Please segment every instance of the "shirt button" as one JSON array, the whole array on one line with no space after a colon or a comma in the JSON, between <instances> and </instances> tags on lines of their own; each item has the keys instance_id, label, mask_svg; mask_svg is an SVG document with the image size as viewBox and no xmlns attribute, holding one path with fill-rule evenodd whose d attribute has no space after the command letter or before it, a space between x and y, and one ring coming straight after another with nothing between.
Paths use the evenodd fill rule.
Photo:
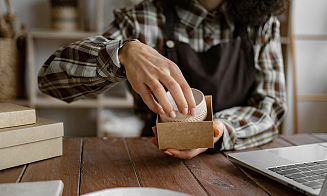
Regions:
<instances>
[{"instance_id":1,"label":"shirt button","mask_svg":"<svg viewBox=\"0 0 327 196\"><path fill-rule=\"evenodd\" d=\"M169 48L173 48L175 45L174 41L170 40L166 41L166 46Z\"/></svg>"}]
</instances>

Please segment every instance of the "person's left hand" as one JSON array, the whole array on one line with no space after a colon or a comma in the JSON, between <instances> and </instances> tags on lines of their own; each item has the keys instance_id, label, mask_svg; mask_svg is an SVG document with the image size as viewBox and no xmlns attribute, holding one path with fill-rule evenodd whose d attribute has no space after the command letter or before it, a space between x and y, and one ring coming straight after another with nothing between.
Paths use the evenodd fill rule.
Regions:
<instances>
[{"instance_id":1,"label":"person's left hand","mask_svg":"<svg viewBox=\"0 0 327 196\"><path fill-rule=\"evenodd\" d=\"M199 149L181 150L171 149L167 149L163 152L166 154L173 157L184 159L190 159L207 150L207 148L197 148ZM214 143L215 143L219 140L223 133L224 126L223 125L220 121L214 121L213 123L214 139ZM155 135L155 137L151 138L151 142L155 144L158 148L158 144L157 131L156 127L153 127L152 129Z\"/></svg>"}]
</instances>

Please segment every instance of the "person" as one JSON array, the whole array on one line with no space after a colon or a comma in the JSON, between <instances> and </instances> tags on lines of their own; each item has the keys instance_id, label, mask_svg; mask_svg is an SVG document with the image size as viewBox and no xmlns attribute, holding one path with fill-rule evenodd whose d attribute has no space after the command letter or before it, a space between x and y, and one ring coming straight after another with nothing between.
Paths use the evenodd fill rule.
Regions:
<instances>
[{"instance_id":1,"label":"person","mask_svg":"<svg viewBox=\"0 0 327 196\"><path fill-rule=\"evenodd\" d=\"M135 103L143 117L149 115L141 109L142 102L154 113L161 114L165 113L174 119L176 115L166 95L166 90L170 91L181 113L194 115L196 106L191 91L190 87L201 90L205 95L212 95L215 126L215 150L240 150L264 144L274 139L278 133L278 127L285 116L286 108L286 91L280 40L279 20L273 15L282 11L288 0L146 0L135 6L114 11L115 18L106 32L101 35L86 38L63 47L50 56L39 71L38 80L39 88L42 92L70 103L81 98L98 94L110 88L118 82L128 80L135 96ZM188 159L198 155L208 149L194 149L181 151L174 149L168 149L163 152L177 158Z\"/></svg>"}]
</instances>

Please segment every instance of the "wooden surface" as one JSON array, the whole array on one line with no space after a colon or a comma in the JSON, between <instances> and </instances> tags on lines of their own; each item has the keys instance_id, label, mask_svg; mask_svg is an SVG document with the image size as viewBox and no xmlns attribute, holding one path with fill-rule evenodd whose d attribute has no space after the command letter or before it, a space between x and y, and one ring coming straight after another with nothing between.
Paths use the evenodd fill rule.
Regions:
<instances>
[{"instance_id":1,"label":"wooden surface","mask_svg":"<svg viewBox=\"0 0 327 196\"><path fill-rule=\"evenodd\" d=\"M226 156L234 151L228 151L220 153L205 153L189 160L182 160L170 157L163 153L146 138L64 138L63 143L64 156L62 156L4 170L0 171L0 183L7 183L52 180L56 180L61 179L64 183L64 196L78 195L108 188L121 187L153 187L162 188L194 195L279 195L283 196L302 195L302 194L249 169L234 164L227 160ZM323 142L327 141L327 134L297 134L295 135L281 135L270 143L259 147L245 150L245 151Z\"/></svg>"}]
</instances>

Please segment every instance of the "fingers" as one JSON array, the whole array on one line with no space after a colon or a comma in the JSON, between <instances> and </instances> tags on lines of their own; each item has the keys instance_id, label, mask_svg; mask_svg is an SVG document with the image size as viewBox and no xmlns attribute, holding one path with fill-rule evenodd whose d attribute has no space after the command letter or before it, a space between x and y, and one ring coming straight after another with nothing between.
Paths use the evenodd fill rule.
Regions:
<instances>
[{"instance_id":1,"label":"fingers","mask_svg":"<svg viewBox=\"0 0 327 196\"><path fill-rule=\"evenodd\" d=\"M158 104L156 100L155 100L150 92L150 90L144 85L142 85L140 89L139 87L139 92L138 92L141 97L146 105L150 108L149 109L156 113L161 114L165 113L164 112L164 111L160 104Z\"/></svg>"},{"instance_id":2,"label":"fingers","mask_svg":"<svg viewBox=\"0 0 327 196\"><path fill-rule=\"evenodd\" d=\"M168 155L176 158L185 159L190 159L207 150L207 148L197 148L199 149L184 150L168 149L163 152Z\"/></svg>"},{"instance_id":3,"label":"fingers","mask_svg":"<svg viewBox=\"0 0 327 196\"><path fill-rule=\"evenodd\" d=\"M157 127L155 126L151 128L153 129L152 130L156 137L157 137Z\"/></svg>"},{"instance_id":4,"label":"fingers","mask_svg":"<svg viewBox=\"0 0 327 196\"><path fill-rule=\"evenodd\" d=\"M152 138L149 140L159 148L158 141L157 133L157 129L155 125L153 128L152 126L152 131L153 131L155 135L156 136Z\"/></svg>"},{"instance_id":5,"label":"fingers","mask_svg":"<svg viewBox=\"0 0 327 196\"><path fill-rule=\"evenodd\" d=\"M178 83L174 78L169 75L163 75L160 79L160 81L169 91L175 102L177 107L180 112L181 113L185 115L188 113L189 109L187 101L185 97L184 93L181 88L181 84ZM188 87L190 91L192 90ZM181 77L183 77L182 74ZM159 102L161 103L160 100ZM193 95L192 96L193 98Z\"/></svg>"},{"instance_id":6,"label":"fingers","mask_svg":"<svg viewBox=\"0 0 327 196\"><path fill-rule=\"evenodd\" d=\"M185 100L188 105L188 112L193 116L195 116L196 106L195 100L191 89L184 77L180 71L181 70L175 71L177 72L172 73L172 76L176 81L179 85L182 92ZM174 97L175 102L177 98ZM177 105L179 104L177 103L176 103ZM182 105L181 108L183 107Z\"/></svg>"},{"instance_id":7,"label":"fingers","mask_svg":"<svg viewBox=\"0 0 327 196\"><path fill-rule=\"evenodd\" d=\"M179 111L183 114L189 113L194 115L196 105L190 88L177 65L157 52L156 50L140 42L127 42L119 51L119 60L125 68L127 78L135 91L140 95L147 106L154 112L158 113L162 112L161 109L169 116L174 118L176 115L165 91L164 86L169 90L174 99ZM155 101L150 92L151 91L153 92L159 103Z\"/></svg>"},{"instance_id":8,"label":"fingers","mask_svg":"<svg viewBox=\"0 0 327 196\"><path fill-rule=\"evenodd\" d=\"M196 105L192 91L188 86L188 88L184 87L182 88L183 90L183 92L186 100L188 104L189 112L190 115L195 116L196 110Z\"/></svg>"},{"instance_id":9,"label":"fingers","mask_svg":"<svg viewBox=\"0 0 327 196\"><path fill-rule=\"evenodd\" d=\"M166 92L162 84L157 80L152 80L154 81L150 82L147 84L154 94L161 106L165 113L169 116L175 119L176 115L174 111L173 107L169 100Z\"/></svg>"},{"instance_id":10,"label":"fingers","mask_svg":"<svg viewBox=\"0 0 327 196\"><path fill-rule=\"evenodd\" d=\"M222 122L218 121L213 121L213 127L214 133L214 137L218 137L220 138L223 133L224 129L224 126Z\"/></svg>"},{"instance_id":11,"label":"fingers","mask_svg":"<svg viewBox=\"0 0 327 196\"><path fill-rule=\"evenodd\" d=\"M154 137L150 139L151 142L159 148L157 137Z\"/></svg>"}]
</instances>

